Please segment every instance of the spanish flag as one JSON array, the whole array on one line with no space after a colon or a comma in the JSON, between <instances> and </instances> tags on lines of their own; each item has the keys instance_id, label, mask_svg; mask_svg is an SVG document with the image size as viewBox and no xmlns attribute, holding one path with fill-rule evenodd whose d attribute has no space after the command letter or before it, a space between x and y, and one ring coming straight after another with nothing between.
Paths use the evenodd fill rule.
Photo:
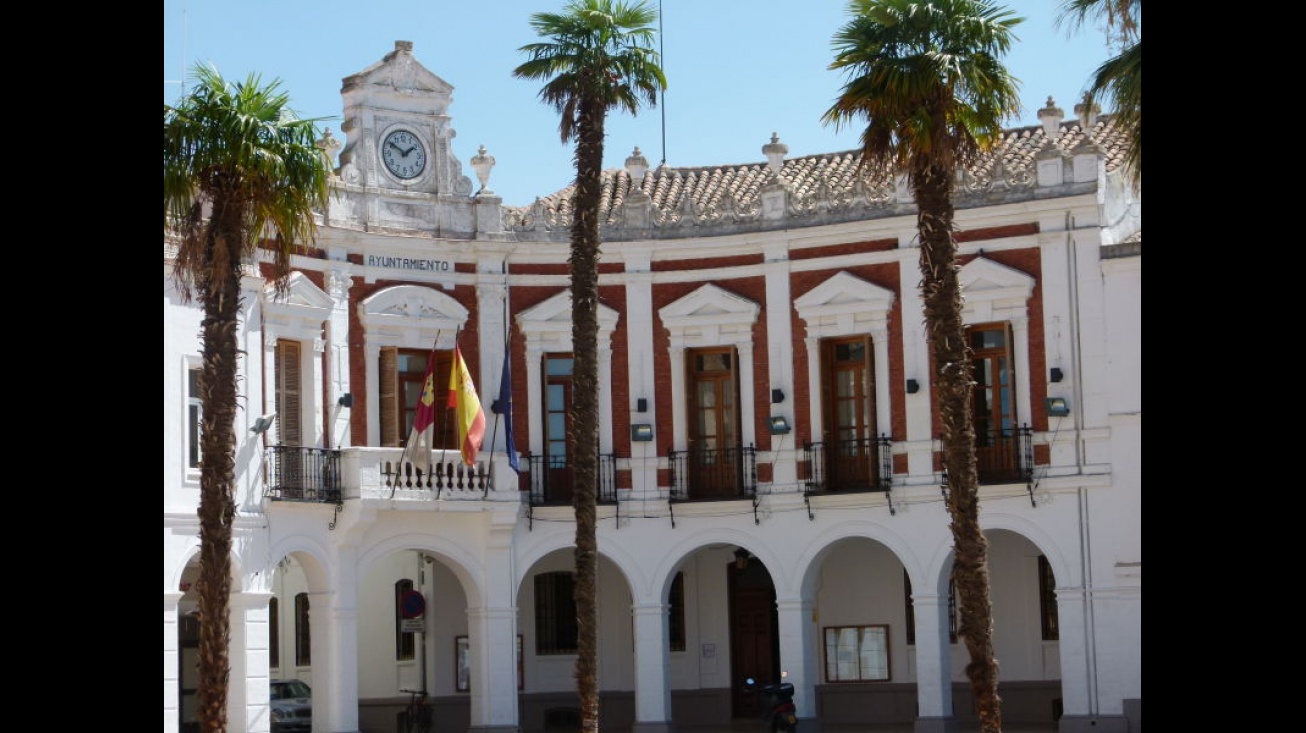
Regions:
<instances>
[{"instance_id":1,"label":"spanish flag","mask_svg":"<svg viewBox=\"0 0 1306 733\"><path fill-rule=\"evenodd\" d=\"M454 356L449 383L447 408L456 408L456 419L460 447L464 464L472 466L483 441L486 427L486 419L470 373L460 351L460 347L455 345Z\"/></svg>"}]
</instances>

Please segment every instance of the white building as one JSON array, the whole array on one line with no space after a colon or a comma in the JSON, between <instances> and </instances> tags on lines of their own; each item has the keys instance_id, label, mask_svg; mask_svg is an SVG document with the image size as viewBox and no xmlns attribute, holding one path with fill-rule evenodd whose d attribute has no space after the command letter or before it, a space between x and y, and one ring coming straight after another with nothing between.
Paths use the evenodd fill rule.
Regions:
<instances>
[{"instance_id":1,"label":"white building","mask_svg":"<svg viewBox=\"0 0 1306 733\"><path fill-rule=\"evenodd\" d=\"M626 169L606 172L601 281L600 672L603 728L656 733L754 715L743 678L788 675L805 732L827 724L900 722L933 732L973 718L964 647L950 635L950 542L920 297L913 203L903 182L859 176L850 151L791 159L775 137L755 166L648 169L635 154ZM340 163L314 251L296 257L288 294L279 299L253 266L244 283L242 425L238 428L230 731L270 731L269 681L297 677L312 685L314 732L393 732L413 688L429 691L438 731L535 732L576 721L570 572L575 531L566 463L570 365L569 190L514 209L470 180L452 144L451 86L421 66L403 41L380 62L343 81L346 140L321 143ZM956 197L966 309L978 366L981 518L988 540L1004 722L1059 720L1060 731L1141 731L1141 201L1121 178L1122 140L1109 119L1066 119L1050 104L1040 127L1011 130L1001 150L961 176ZM170 291L170 248L165 241L164 472L165 732L191 729L199 474L191 377L199 367L199 310ZM409 460L401 451L432 345L441 384L456 340L473 374L490 426L475 468L462 468L456 448ZM492 406L510 401L522 475L514 474L505 451L508 426ZM396 132L419 162L382 153ZM513 377L509 394L499 391L506 347ZM478 176L491 173L482 149L469 163ZM253 432L257 417L276 412L269 430Z\"/></svg>"}]
</instances>

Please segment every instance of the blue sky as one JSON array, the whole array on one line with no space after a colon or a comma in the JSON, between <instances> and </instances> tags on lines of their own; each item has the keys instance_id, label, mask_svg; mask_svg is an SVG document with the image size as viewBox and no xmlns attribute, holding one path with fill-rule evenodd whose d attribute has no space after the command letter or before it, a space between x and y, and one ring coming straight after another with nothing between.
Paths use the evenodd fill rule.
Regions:
<instances>
[{"instance_id":1,"label":"blue sky","mask_svg":"<svg viewBox=\"0 0 1306 733\"><path fill-rule=\"evenodd\" d=\"M243 80L250 71L280 81L300 117L320 118L341 139L341 80L380 60L400 40L413 41L416 60L455 87L452 106L453 151L476 186L469 161L482 143L497 162L488 185L510 206L526 205L569 184L573 176L572 149L559 140L557 113L538 99L539 82L514 79L512 70L527 58L517 49L537 39L528 22L531 13L561 10L564 0L354 0L164 0L164 102L175 101L195 62L213 63L226 78ZM724 166L765 162L761 149L775 131L794 157L857 148L859 128L836 129L820 122L846 78L827 67L833 57L831 37L848 19L846 0L661 0L663 67L669 83L661 105L632 115L610 113L604 166L618 168L637 145L655 167L663 158L671 166ZM1021 84L1023 111L1009 126L1037 125L1037 112L1050 94L1069 117L1093 70L1110 55L1102 29L1086 25L1077 30L1055 26L1060 0L1008 0L1003 4L1027 19L1015 29L1019 39L1004 61Z\"/></svg>"}]
</instances>

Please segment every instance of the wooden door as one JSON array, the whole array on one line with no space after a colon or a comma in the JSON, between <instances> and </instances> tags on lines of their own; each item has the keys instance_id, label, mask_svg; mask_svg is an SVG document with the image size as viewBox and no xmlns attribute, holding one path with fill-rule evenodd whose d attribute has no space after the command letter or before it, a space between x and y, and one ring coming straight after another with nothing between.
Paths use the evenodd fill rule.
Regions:
<instances>
[{"instance_id":1,"label":"wooden door","mask_svg":"<svg viewBox=\"0 0 1306 733\"><path fill-rule=\"evenodd\" d=\"M876 481L878 452L877 448L872 375L872 354L870 340L863 336L827 340L823 345L825 410L825 424L823 432L826 484L826 491L864 491L872 488Z\"/></svg>"},{"instance_id":2,"label":"wooden door","mask_svg":"<svg viewBox=\"0 0 1306 733\"><path fill-rule=\"evenodd\" d=\"M699 499L737 496L741 492L740 467L742 456L739 443L738 389L733 348L693 349L688 355L690 421L688 438L690 479L690 498Z\"/></svg>"},{"instance_id":3,"label":"wooden door","mask_svg":"<svg viewBox=\"0 0 1306 733\"><path fill-rule=\"evenodd\" d=\"M731 660L732 717L752 718L759 714L759 694L745 686L745 680L750 677L757 681L757 688L779 680L778 629L774 587L770 576L763 565L754 558L740 571L733 562L728 565Z\"/></svg>"}]
</instances>

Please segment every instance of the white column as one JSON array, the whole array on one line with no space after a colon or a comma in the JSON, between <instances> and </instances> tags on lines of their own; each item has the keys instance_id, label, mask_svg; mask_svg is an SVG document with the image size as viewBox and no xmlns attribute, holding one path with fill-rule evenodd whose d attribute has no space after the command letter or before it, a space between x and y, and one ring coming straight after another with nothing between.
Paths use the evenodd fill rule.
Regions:
<instances>
[{"instance_id":1,"label":"white column","mask_svg":"<svg viewBox=\"0 0 1306 733\"><path fill-rule=\"evenodd\" d=\"M632 423L647 423L655 426L655 441L631 443L632 496L655 500L658 491L657 470L656 414L659 403L653 367L655 363L652 328L627 329L628 340L630 403L625 407ZM655 323L652 305L652 275L647 270L649 265L645 261L640 263L643 271L628 274L626 282L626 323ZM635 401L641 398L646 400L647 412L635 413ZM629 258L626 267L637 266Z\"/></svg>"},{"instance_id":2,"label":"white column","mask_svg":"<svg viewBox=\"0 0 1306 733\"><path fill-rule=\"evenodd\" d=\"M800 598L777 598L777 605L781 670L788 673L786 680L794 684L794 700L801 730L820 733L820 722L816 716L816 702L815 687L820 679L818 645L816 625L813 619L813 602Z\"/></svg>"},{"instance_id":3,"label":"white column","mask_svg":"<svg viewBox=\"0 0 1306 733\"><path fill-rule=\"evenodd\" d=\"M901 291L901 308L904 378L904 384L896 386L904 391L905 400L908 471L909 476L930 476L934 473L933 454L932 411L930 392L931 376L928 339L923 329L923 304L918 287L904 287ZM900 262L900 283L917 283L920 278L917 249L912 247ZM905 394L905 379L917 379L921 390L915 394ZM899 236L900 247L910 239L904 234Z\"/></svg>"},{"instance_id":4,"label":"white column","mask_svg":"<svg viewBox=\"0 0 1306 733\"><path fill-rule=\"evenodd\" d=\"M635 722L631 733L655 733L671 730L671 697L669 684L668 621L668 607L661 602L634 604L632 608L635 638Z\"/></svg>"},{"instance_id":5,"label":"white column","mask_svg":"<svg viewBox=\"0 0 1306 733\"><path fill-rule=\"evenodd\" d=\"M503 283L503 274L480 274L481 279L477 286L480 365L475 384L488 422L482 452L502 454L506 451L506 427L503 423L503 416L495 414L491 409L493 401L499 398L507 325L504 313L507 290Z\"/></svg>"},{"instance_id":6,"label":"white column","mask_svg":"<svg viewBox=\"0 0 1306 733\"><path fill-rule=\"evenodd\" d=\"M315 689L324 688L325 706L316 701L322 698L314 694L313 731L359 731L358 710L358 637L359 599L356 549L348 544L336 547L337 556L333 570L334 590L312 590L310 599L313 682Z\"/></svg>"},{"instance_id":7,"label":"white column","mask_svg":"<svg viewBox=\"0 0 1306 733\"><path fill-rule=\"evenodd\" d=\"M768 242L765 246L765 277L767 310L768 368L770 380L762 401L769 406L770 414L783 414L793 425L791 435L772 436L772 481L774 485L792 488L797 486L797 464L793 441L787 444L790 449L782 451L777 448L786 438L797 438L796 405L794 400L792 330L792 302L787 242ZM779 404L770 404L770 389L781 388L786 398Z\"/></svg>"},{"instance_id":8,"label":"white column","mask_svg":"<svg viewBox=\"0 0 1306 733\"><path fill-rule=\"evenodd\" d=\"M751 342L737 344L739 355L740 404L741 434L739 442L741 446L756 445L756 433L755 422L756 402L753 360L753 347Z\"/></svg>"},{"instance_id":9,"label":"white column","mask_svg":"<svg viewBox=\"0 0 1306 733\"><path fill-rule=\"evenodd\" d=\"M380 410L379 355L382 348L369 340L364 349L365 355L365 387L367 394L367 432L365 446L380 446Z\"/></svg>"},{"instance_id":10,"label":"white column","mask_svg":"<svg viewBox=\"0 0 1306 733\"><path fill-rule=\"evenodd\" d=\"M895 390L905 391L905 384L893 384L890 377L889 334L887 327L880 325L870 328L872 340L875 371L873 375L875 391L876 411L876 421L878 433L892 436L892 409L891 396ZM877 324L884 324L884 319L877 319Z\"/></svg>"},{"instance_id":11,"label":"white column","mask_svg":"<svg viewBox=\"0 0 1306 733\"><path fill-rule=\"evenodd\" d=\"M515 607L497 606L468 609L468 617L471 690L470 731L476 733L495 730L514 731L518 730L518 676L516 642L516 621L517 611Z\"/></svg>"},{"instance_id":12,"label":"white column","mask_svg":"<svg viewBox=\"0 0 1306 733\"><path fill-rule=\"evenodd\" d=\"M517 445L520 452L543 452L544 421L543 416L543 381L541 375L542 368L543 346L539 341L529 342L526 352L526 365L527 395L528 433L526 441Z\"/></svg>"},{"instance_id":13,"label":"white column","mask_svg":"<svg viewBox=\"0 0 1306 733\"><path fill-rule=\"evenodd\" d=\"M346 265L326 271L325 278L328 293L332 299L332 308L325 325L326 368L323 377L327 384L327 402L325 412L331 416L327 423L326 429L329 434L329 446L333 448L349 447L353 437L350 429L352 409L339 406L339 398L344 394L352 392L349 362L349 333L348 292L352 282Z\"/></svg>"},{"instance_id":14,"label":"white column","mask_svg":"<svg viewBox=\"0 0 1306 733\"><path fill-rule=\"evenodd\" d=\"M231 614L230 673L228 717L232 733L265 733L270 730L269 605L271 593L265 592L246 591L231 594Z\"/></svg>"},{"instance_id":15,"label":"white column","mask_svg":"<svg viewBox=\"0 0 1306 733\"><path fill-rule=\"evenodd\" d=\"M951 651L949 639L946 598L936 593L922 593L915 590L917 578L913 583L912 604L914 611L918 717L917 730L945 730L944 720L952 718L951 681ZM921 726L922 721L938 722L935 726Z\"/></svg>"},{"instance_id":16,"label":"white column","mask_svg":"<svg viewBox=\"0 0 1306 733\"><path fill-rule=\"evenodd\" d=\"M1081 587L1059 587L1056 592L1058 613L1061 690L1063 702L1063 716L1087 716L1090 712L1090 679L1085 607L1085 590Z\"/></svg>"},{"instance_id":17,"label":"white column","mask_svg":"<svg viewBox=\"0 0 1306 733\"><path fill-rule=\"evenodd\" d=\"M599 449L601 453L611 453L613 449L613 412L612 383L616 376L612 372L612 346L611 342L612 332L608 331L600 335L600 339L606 337L607 343L598 343L598 355L597 364L599 380L598 409L599 423L598 427Z\"/></svg>"},{"instance_id":18,"label":"white column","mask_svg":"<svg viewBox=\"0 0 1306 733\"><path fill-rule=\"evenodd\" d=\"M673 439L672 450L682 451L687 449L687 421L685 373L685 351L684 346L673 342L670 348L671 404L673 416Z\"/></svg>"},{"instance_id":19,"label":"white column","mask_svg":"<svg viewBox=\"0 0 1306 733\"><path fill-rule=\"evenodd\" d=\"M820 338L815 336L807 336L804 341L806 349L809 400L808 405L812 434L810 439L814 442L819 442L823 440L823 411L822 402L820 398L821 390L820 355Z\"/></svg>"},{"instance_id":20,"label":"white column","mask_svg":"<svg viewBox=\"0 0 1306 733\"><path fill-rule=\"evenodd\" d=\"M180 592L164 592L164 710L163 733L178 733L180 726L180 681L179 677L180 661L178 618L178 605L182 596Z\"/></svg>"},{"instance_id":21,"label":"white column","mask_svg":"<svg viewBox=\"0 0 1306 733\"><path fill-rule=\"evenodd\" d=\"M1016 377L1015 382L1012 386L1016 400L1017 424L1032 423L1031 393L1032 376L1029 359L1029 320L1027 316L1021 315L1009 318L1012 328L1012 345L1014 362L1013 367Z\"/></svg>"}]
</instances>

